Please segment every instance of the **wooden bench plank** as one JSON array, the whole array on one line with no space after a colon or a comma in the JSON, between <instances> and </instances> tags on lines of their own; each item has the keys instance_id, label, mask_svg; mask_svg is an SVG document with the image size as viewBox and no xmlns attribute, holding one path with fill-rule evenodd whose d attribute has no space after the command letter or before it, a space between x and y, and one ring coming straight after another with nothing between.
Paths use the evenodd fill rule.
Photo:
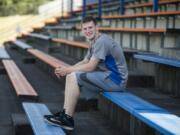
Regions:
<instances>
[{"instance_id":1,"label":"wooden bench plank","mask_svg":"<svg viewBox=\"0 0 180 135\"><path fill-rule=\"evenodd\" d=\"M145 33L163 33L167 32L167 29L163 28L122 28L108 27L99 27L99 30L102 31L117 32L130 32ZM79 30L81 30L81 28L79 27L75 27Z\"/></svg>"},{"instance_id":2,"label":"wooden bench plank","mask_svg":"<svg viewBox=\"0 0 180 135\"><path fill-rule=\"evenodd\" d=\"M88 45L85 43L78 42L76 41L72 41L64 39L58 38L52 38L48 36L47 36L40 34L35 33L31 34L26 34L26 36L29 36L39 38L46 40L50 40L54 42L61 43L68 45L79 47L84 48L88 48Z\"/></svg>"},{"instance_id":3,"label":"wooden bench plank","mask_svg":"<svg viewBox=\"0 0 180 135\"><path fill-rule=\"evenodd\" d=\"M180 60L175 59L165 58L160 56L154 55L140 54L134 54L134 58L143 60L157 63L162 64L169 65L167 66L172 66L180 68Z\"/></svg>"},{"instance_id":4,"label":"wooden bench plank","mask_svg":"<svg viewBox=\"0 0 180 135\"><path fill-rule=\"evenodd\" d=\"M47 25L50 24L57 24L58 23L58 19L55 17L47 19L43 22Z\"/></svg>"},{"instance_id":5,"label":"wooden bench plank","mask_svg":"<svg viewBox=\"0 0 180 135\"><path fill-rule=\"evenodd\" d=\"M7 52L4 47L0 47L0 59L9 59L10 57L8 53Z\"/></svg>"},{"instance_id":6,"label":"wooden bench plank","mask_svg":"<svg viewBox=\"0 0 180 135\"><path fill-rule=\"evenodd\" d=\"M54 42L61 43L72 46L76 47L85 48L83 49L88 49L89 45L87 43L75 41L71 41L66 39L54 38L52 38L53 43ZM138 52L138 50L126 48L123 48L124 53L129 54L133 54ZM145 52L143 53L147 53L149 52Z\"/></svg>"},{"instance_id":7,"label":"wooden bench plank","mask_svg":"<svg viewBox=\"0 0 180 135\"><path fill-rule=\"evenodd\" d=\"M44 114L45 115L51 114L47 107L46 106L46 105L38 103L29 103L23 102L23 107L28 118L35 134L36 135L65 135L64 131L59 127L53 126L46 123L45 122L43 118Z\"/></svg>"},{"instance_id":8,"label":"wooden bench plank","mask_svg":"<svg viewBox=\"0 0 180 135\"><path fill-rule=\"evenodd\" d=\"M108 27L100 27L99 30L101 31L105 31L120 32L139 32L137 33L142 32L149 32L158 33L162 33L166 32L166 29L162 28L155 28L157 29L149 28L116 28L110 27L112 28Z\"/></svg>"},{"instance_id":9,"label":"wooden bench plank","mask_svg":"<svg viewBox=\"0 0 180 135\"><path fill-rule=\"evenodd\" d=\"M2 62L7 72L11 82L12 82L12 84L15 89L18 96L26 96L37 97L38 95L34 89L28 81L20 70L14 62L13 60L2 60Z\"/></svg>"},{"instance_id":10,"label":"wooden bench plank","mask_svg":"<svg viewBox=\"0 0 180 135\"><path fill-rule=\"evenodd\" d=\"M81 16L77 17L73 17L75 18L70 17L72 18L63 19L63 22L67 23L70 22L79 22L83 19L82 18Z\"/></svg>"},{"instance_id":11,"label":"wooden bench plank","mask_svg":"<svg viewBox=\"0 0 180 135\"><path fill-rule=\"evenodd\" d=\"M36 49L28 49L28 52L39 59L46 63L52 67L55 68L63 66L69 66L69 65L60 60L49 55L44 53L45 52L40 51Z\"/></svg>"},{"instance_id":12,"label":"wooden bench plank","mask_svg":"<svg viewBox=\"0 0 180 135\"><path fill-rule=\"evenodd\" d=\"M32 47L27 44L20 41L17 42L20 44L24 44L30 47L28 49L27 47L27 52L28 52L42 61L54 68L60 67L63 66L69 66L69 65L58 59L43 52L39 50L31 48Z\"/></svg>"},{"instance_id":13,"label":"wooden bench plank","mask_svg":"<svg viewBox=\"0 0 180 135\"><path fill-rule=\"evenodd\" d=\"M52 41L65 44L68 45L79 47L84 48L88 48L88 45L85 43L74 41L72 41L64 39L57 38L53 38Z\"/></svg>"}]
</instances>

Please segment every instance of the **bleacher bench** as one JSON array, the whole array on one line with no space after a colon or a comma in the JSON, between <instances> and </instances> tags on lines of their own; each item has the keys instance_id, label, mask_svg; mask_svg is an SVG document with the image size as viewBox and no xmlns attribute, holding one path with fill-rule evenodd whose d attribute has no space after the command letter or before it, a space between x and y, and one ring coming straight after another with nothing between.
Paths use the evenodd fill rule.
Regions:
<instances>
[{"instance_id":1,"label":"bleacher bench","mask_svg":"<svg viewBox=\"0 0 180 135\"><path fill-rule=\"evenodd\" d=\"M77 47L81 48L88 49L88 44L84 42L73 41L65 39L59 38L52 38L51 41L54 42L65 44L71 46ZM138 51L134 49L124 48L123 49L124 53L129 54L133 54L138 52ZM55 27L51 26L52 27L48 26L49 29L49 27L52 28L50 27L57 28L54 26ZM40 36L41 36L41 34L37 34ZM31 36L30 34L29 36Z\"/></svg>"},{"instance_id":2,"label":"bleacher bench","mask_svg":"<svg viewBox=\"0 0 180 135\"><path fill-rule=\"evenodd\" d=\"M51 40L53 42L62 43L67 45L79 47L84 48L88 48L88 45L87 44L82 42L72 41L60 38L52 38L48 36L36 33L31 33L33 34L26 34L26 36L28 36L42 39L47 40ZM22 42L22 44L26 44L27 46L27 44Z\"/></svg>"},{"instance_id":3,"label":"bleacher bench","mask_svg":"<svg viewBox=\"0 0 180 135\"><path fill-rule=\"evenodd\" d=\"M35 135L65 135L65 132L59 127L53 126L46 123L45 122L43 118L44 115L52 114L50 112L46 106L46 105L38 103L31 103L23 102L23 107L28 118L32 127L33 131Z\"/></svg>"},{"instance_id":4,"label":"bleacher bench","mask_svg":"<svg viewBox=\"0 0 180 135\"><path fill-rule=\"evenodd\" d=\"M112 27L99 27L100 32L101 31L108 32L128 32L143 33L164 33L168 32L173 33L179 33L180 31L180 29L176 28L178 29L174 28L128 28ZM76 28L77 30L81 30L81 29L78 25Z\"/></svg>"},{"instance_id":5,"label":"bleacher bench","mask_svg":"<svg viewBox=\"0 0 180 135\"><path fill-rule=\"evenodd\" d=\"M139 59L146 61L153 62L166 65L171 66L173 66L179 68L180 66L180 60L175 59L165 58L160 56L154 55L140 54L134 54L134 58Z\"/></svg>"},{"instance_id":6,"label":"bleacher bench","mask_svg":"<svg viewBox=\"0 0 180 135\"><path fill-rule=\"evenodd\" d=\"M6 51L4 47L0 47L0 59L9 59L10 57L8 53Z\"/></svg>"},{"instance_id":7,"label":"bleacher bench","mask_svg":"<svg viewBox=\"0 0 180 135\"><path fill-rule=\"evenodd\" d=\"M180 13L180 11L168 11L164 12L160 11L162 12L158 12L144 13L140 13L132 14L122 15L118 15L104 16L101 18L106 19L125 19L130 18L145 17L150 17L165 16L170 16L171 14L171 16L175 15L179 15Z\"/></svg>"},{"instance_id":8,"label":"bleacher bench","mask_svg":"<svg viewBox=\"0 0 180 135\"><path fill-rule=\"evenodd\" d=\"M27 35L27 36L31 36L32 37L41 39L46 40L51 40L51 37L44 35L36 33L30 33L28 34Z\"/></svg>"},{"instance_id":9,"label":"bleacher bench","mask_svg":"<svg viewBox=\"0 0 180 135\"><path fill-rule=\"evenodd\" d=\"M87 49L88 47L88 45L87 44L82 42L74 41L69 40L60 38L53 38L52 41L55 42L65 44L71 46L73 46Z\"/></svg>"},{"instance_id":10,"label":"bleacher bench","mask_svg":"<svg viewBox=\"0 0 180 135\"><path fill-rule=\"evenodd\" d=\"M64 25L66 26L47 26L45 27L46 29L59 30L63 29L64 31L64 29L69 30L73 30L74 28L74 31L76 27L74 26L68 25L70 26Z\"/></svg>"},{"instance_id":11,"label":"bleacher bench","mask_svg":"<svg viewBox=\"0 0 180 135\"><path fill-rule=\"evenodd\" d=\"M2 60L2 62L6 70L14 88L15 89L18 96L20 97L36 99L38 98L38 95L34 89L28 81L20 70L14 62L13 60Z\"/></svg>"},{"instance_id":12,"label":"bleacher bench","mask_svg":"<svg viewBox=\"0 0 180 135\"><path fill-rule=\"evenodd\" d=\"M180 133L180 127L179 129L180 121L180 117L170 113L164 109L161 108L145 101L142 99L127 92L105 92L104 91L103 96L128 112L151 127L155 129L161 133L167 135L179 135Z\"/></svg>"},{"instance_id":13,"label":"bleacher bench","mask_svg":"<svg viewBox=\"0 0 180 135\"><path fill-rule=\"evenodd\" d=\"M69 65L60 60L45 53L36 49L28 49L27 51L34 56L47 64L54 68L56 68L62 66L67 66Z\"/></svg>"},{"instance_id":14,"label":"bleacher bench","mask_svg":"<svg viewBox=\"0 0 180 135\"><path fill-rule=\"evenodd\" d=\"M149 7L153 6L153 2L148 2L146 3L142 3L138 4L140 3L136 4L130 4L125 7L127 8L136 8L145 7ZM159 5L172 4L178 4L180 1L178 0L169 0L171 1L167 0L163 0L165 1L159 1L158 3Z\"/></svg>"},{"instance_id":15,"label":"bleacher bench","mask_svg":"<svg viewBox=\"0 0 180 135\"><path fill-rule=\"evenodd\" d=\"M62 66L69 66L69 65L58 59L43 52L39 50L35 49L34 49L29 45L26 43L20 41L16 41L15 43L14 41L14 44L23 49L24 49L25 46L26 49L28 53L29 51L29 53L37 58L42 61L54 68L56 68Z\"/></svg>"},{"instance_id":16,"label":"bleacher bench","mask_svg":"<svg viewBox=\"0 0 180 135\"><path fill-rule=\"evenodd\" d=\"M14 44L19 47L23 49L24 50L31 48L32 48L32 47L25 43L18 40L12 42L14 43Z\"/></svg>"}]
</instances>

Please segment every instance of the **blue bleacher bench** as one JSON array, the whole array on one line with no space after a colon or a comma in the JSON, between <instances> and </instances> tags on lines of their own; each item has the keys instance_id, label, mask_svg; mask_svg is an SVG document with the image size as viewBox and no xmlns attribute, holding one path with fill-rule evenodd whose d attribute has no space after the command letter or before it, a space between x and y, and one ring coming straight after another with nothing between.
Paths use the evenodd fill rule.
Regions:
<instances>
[{"instance_id":1,"label":"blue bleacher bench","mask_svg":"<svg viewBox=\"0 0 180 135\"><path fill-rule=\"evenodd\" d=\"M27 35L29 35L29 36L41 39L46 40L51 40L51 37L44 35L36 33L31 33Z\"/></svg>"},{"instance_id":2,"label":"blue bleacher bench","mask_svg":"<svg viewBox=\"0 0 180 135\"><path fill-rule=\"evenodd\" d=\"M56 30L63 30L61 29L66 30L75 30L77 28L75 26L69 25L64 25L60 26L48 26L44 27L47 29Z\"/></svg>"},{"instance_id":3,"label":"blue bleacher bench","mask_svg":"<svg viewBox=\"0 0 180 135\"><path fill-rule=\"evenodd\" d=\"M155 129L161 133L167 135L180 135L180 117L177 116L171 113L164 109L154 105L138 97L127 92L104 92L103 95L106 98L117 105L125 110L131 114L151 127Z\"/></svg>"},{"instance_id":4,"label":"blue bleacher bench","mask_svg":"<svg viewBox=\"0 0 180 135\"><path fill-rule=\"evenodd\" d=\"M10 57L8 53L7 52L4 47L0 47L0 59L9 59Z\"/></svg>"},{"instance_id":5,"label":"blue bleacher bench","mask_svg":"<svg viewBox=\"0 0 180 135\"><path fill-rule=\"evenodd\" d=\"M59 127L50 125L46 123L45 122L43 118L44 114L45 115L51 114L47 107L46 106L46 105L38 103L33 103L23 102L23 107L28 118L32 127L33 131L35 135L65 135L65 132Z\"/></svg>"},{"instance_id":6,"label":"blue bleacher bench","mask_svg":"<svg viewBox=\"0 0 180 135\"><path fill-rule=\"evenodd\" d=\"M32 47L25 43L18 40L14 41L13 42L13 43L24 50L31 48L32 48Z\"/></svg>"},{"instance_id":7,"label":"blue bleacher bench","mask_svg":"<svg viewBox=\"0 0 180 135\"><path fill-rule=\"evenodd\" d=\"M139 59L146 61L154 62L157 63L166 65L171 66L178 67L179 69L180 65L180 60L175 59L165 58L161 56L154 55L142 54L134 54L134 58Z\"/></svg>"}]
</instances>

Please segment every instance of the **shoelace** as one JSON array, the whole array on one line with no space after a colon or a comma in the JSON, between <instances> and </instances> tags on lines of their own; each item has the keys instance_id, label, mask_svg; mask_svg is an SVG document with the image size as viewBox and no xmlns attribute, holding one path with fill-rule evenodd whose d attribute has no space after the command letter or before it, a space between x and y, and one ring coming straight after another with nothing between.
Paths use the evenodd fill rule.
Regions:
<instances>
[{"instance_id":1,"label":"shoelace","mask_svg":"<svg viewBox=\"0 0 180 135\"><path fill-rule=\"evenodd\" d=\"M58 112L52 115L56 116L60 116L65 114L65 110Z\"/></svg>"}]
</instances>

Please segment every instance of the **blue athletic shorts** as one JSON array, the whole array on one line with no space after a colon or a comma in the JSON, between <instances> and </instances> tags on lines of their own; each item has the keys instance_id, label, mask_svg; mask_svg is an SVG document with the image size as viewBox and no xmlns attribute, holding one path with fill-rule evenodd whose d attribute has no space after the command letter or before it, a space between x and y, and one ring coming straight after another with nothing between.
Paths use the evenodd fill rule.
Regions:
<instances>
[{"instance_id":1,"label":"blue athletic shorts","mask_svg":"<svg viewBox=\"0 0 180 135\"><path fill-rule=\"evenodd\" d=\"M109 74L105 72L98 71L95 71L91 72L75 72L79 86L80 86L81 93L81 97L86 98L86 99L97 98L100 92L107 91L124 91L125 85L125 83L123 84L118 85L113 82L113 81L108 78Z\"/></svg>"}]
</instances>

